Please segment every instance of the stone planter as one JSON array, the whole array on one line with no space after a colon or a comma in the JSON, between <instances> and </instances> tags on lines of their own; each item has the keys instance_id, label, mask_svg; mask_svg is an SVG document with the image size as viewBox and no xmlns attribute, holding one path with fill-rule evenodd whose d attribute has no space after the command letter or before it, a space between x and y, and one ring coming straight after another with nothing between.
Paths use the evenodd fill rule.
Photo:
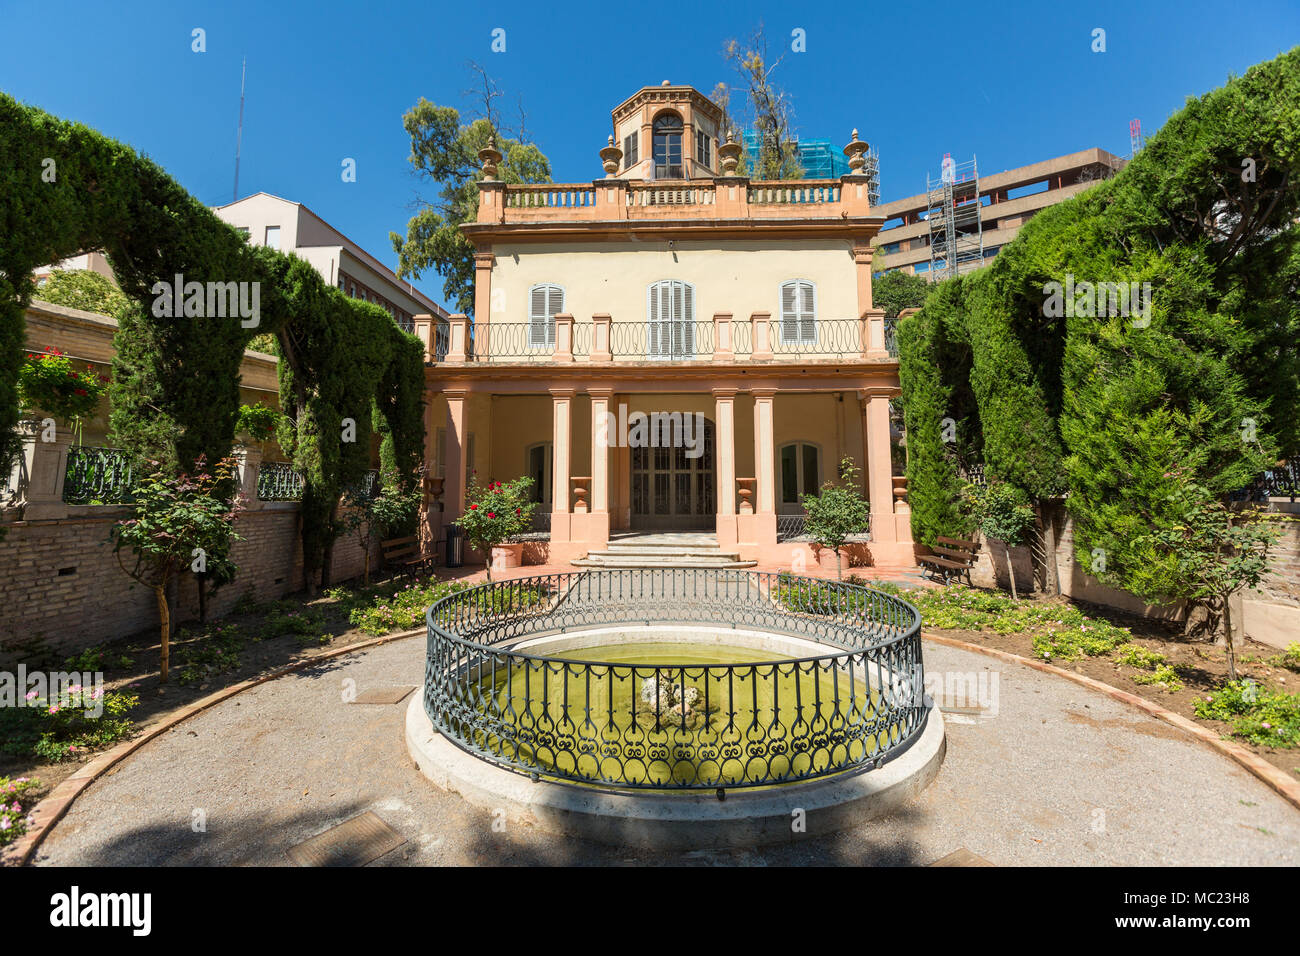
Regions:
<instances>
[{"instance_id":1,"label":"stone planter","mask_svg":"<svg viewBox=\"0 0 1300 956\"><path fill-rule=\"evenodd\" d=\"M524 542L515 542L494 546L491 550L491 570L495 572L521 567Z\"/></svg>"}]
</instances>

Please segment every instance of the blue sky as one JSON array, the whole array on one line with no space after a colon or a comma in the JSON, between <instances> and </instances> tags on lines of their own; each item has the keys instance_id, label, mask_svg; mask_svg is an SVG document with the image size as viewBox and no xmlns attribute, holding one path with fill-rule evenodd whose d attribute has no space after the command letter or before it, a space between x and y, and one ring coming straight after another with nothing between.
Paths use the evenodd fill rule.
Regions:
<instances>
[{"instance_id":1,"label":"blue sky","mask_svg":"<svg viewBox=\"0 0 1300 956\"><path fill-rule=\"evenodd\" d=\"M843 143L854 126L881 154L883 201L915 194L948 151L960 162L975 154L985 174L1093 146L1128 154L1128 120L1139 117L1148 136L1185 101L1300 42L1300 5L1297 0L1060 3L1055 0L911 4L511 4L263 0L77 2L0 0L8 42L0 64L0 89L31 105L86 123L151 155L203 202L216 205L232 199L241 56L249 58L240 196L262 190L303 202L389 265L396 264L387 233L403 232L417 194L434 192L411 175L401 116L418 98L464 107L470 58L481 62L510 96L522 96L530 133L552 161L556 181L583 181L602 176L597 153L610 131L609 109L640 87L670 80L710 91L717 81L735 80L720 54L725 39L747 37L761 19L773 49L789 50L792 29L806 30L806 53L787 53L776 77L792 96L798 132ZM441 279L431 272L415 284L441 303ZM339 166L345 156L357 160L357 182L342 183ZM191 29L205 29L207 52L191 52ZM506 52L491 53L492 30L506 30ZM1106 53L1092 53L1093 29L1105 29ZM951 69L936 54L947 42L955 52Z\"/></svg>"}]
</instances>

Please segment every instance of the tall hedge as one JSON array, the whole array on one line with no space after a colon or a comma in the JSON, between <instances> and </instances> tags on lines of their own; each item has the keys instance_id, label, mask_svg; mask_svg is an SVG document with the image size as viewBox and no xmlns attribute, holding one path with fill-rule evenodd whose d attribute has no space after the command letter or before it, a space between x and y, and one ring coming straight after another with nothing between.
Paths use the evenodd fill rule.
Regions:
<instances>
[{"instance_id":1,"label":"tall hedge","mask_svg":"<svg viewBox=\"0 0 1300 956\"><path fill-rule=\"evenodd\" d=\"M83 125L67 122L0 94L0 265L0 461L9 461L18 450L16 381L24 342L24 312L33 294L32 269L88 250L105 249L129 306L119 316L111 391L113 440L141 463L154 463L170 474L188 470L200 456L211 462L230 454L239 404L240 367L246 346L256 334L275 333L280 347L281 404L294 423L285 444L305 478L302 532L307 567L320 569L338 532L332 520L342 488L361 478L369 464L371 429L377 417L404 482L413 482L422 443L423 347L375 305L347 298L296 257L263 247L255 248L147 158ZM178 274L184 282L257 283L261 304L256 326L241 316L187 316L177 301L166 315L155 291L156 283L172 284ZM354 441L344 441L342 419L355 422Z\"/></svg>"},{"instance_id":2,"label":"tall hedge","mask_svg":"<svg viewBox=\"0 0 1300 956\"><path fill-rule=\"evenodd\" d=\"M965 538L974 528L960 507L962 483L958 464L980 461L979 446L982 438L977 410L969 384L970 350L962 328L962 279L954 279L937 285L920 311L900 320L897 332L900 357L900 379L908 455L907 468L909 505L914 539L928 546L939 536Z\"/></svg>"},{"instance_id":3,"label":"tall hedge","mask_svg":"<svg viewBox=\"0 0 1300 956\"><path fill-rule=\"evenodd\" d=\"M1181 520L1171 502L1178 487L1190 480L1218 498L1240 487L1279 457L1300 454L1300 135L1300 51L1298 47L1199 99L1191 99L1120 174L1036 215L990 266L961 280L960 299L987 472L1041 500L1063 492L1075 523L1079 562L1105 581L1149 598L1179 598L1176 573L1138 542L1139 537ZM1049 283L1149 283L1152 295L1146 314L1093 316L1086 308L1067 316L1045 308ZM933 414L934 388L904 390L918 420ZM963 369L952 361L935 376L903 356L901 373L948 380ZM942 449L908 435L913 457L934 458ZM930 534L926 507L913 507L915 533ZM901 346L927 349L925 336L899 337ZM918 476L937 467L924 459L915 465Z\"/></svg>"}]
</instances>

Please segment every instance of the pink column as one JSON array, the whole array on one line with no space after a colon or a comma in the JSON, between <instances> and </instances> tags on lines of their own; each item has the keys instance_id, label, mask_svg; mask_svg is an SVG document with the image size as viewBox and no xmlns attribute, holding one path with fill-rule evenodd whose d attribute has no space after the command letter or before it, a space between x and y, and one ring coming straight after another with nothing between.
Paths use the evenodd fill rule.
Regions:
<instances>
[{"instance_id":1,"label":"pink column","mask_svg":"<svg viewBox=\"0 0 1300 956\"><path fill-rule=\"evenodd\" d=\"M892 488L892 468L890 449L889 399L895 390L885 385L859 390L863 417L863 438L867 464L866 473L867 491L871 506L871 551L876 560L892 563L911 561L911 546L909 541L900 541L896 526Z\"/></svg>"},{"instance_id":2,"label":"pink column","mask_svg":"<svg viewBox=\"0 0 1300 956\"><path fill-rule=\"evenodd\" d=\"M715 435L717 490L716 532L719 545L723 547L735 546L739 540L735 502L736 493L734 401L736 388L715 388Z\"/></svg>"},{"instance_id":3,"label":"pink column","mask_svg":"<svg viewBox=\"0 0 1300 956\"><path fill-rule=\"evenodd\" d=\"M755 508L755 540L760 547L776 547L774 415L774 389L754 389L754 423L756 495Z\"/></svg>"},{"instance_id":4,"label":"pink column","mask_svg":"<svg viewBox=\"0 0 1300 956\"><path fill-rule=\"evenodd\" d=\"M446 450L444 498L446 508L445 519L450 522L458 519L465 511L465 474L464 451L467 435L467 389L444 391L448 407L446 434Z\"/></svg>"},{"instance_id":5,"label":"pink column","mask_svg":"<svg viewBox=\"0 0 1300 956\"><path fill-rule=\"evenodd\" d=\"M572 388L549 389L553 400L553 450L552 513L551 543L565 543L571 541L570 483L571 469L571 432L572 402L575 392Z\"/></svg>"},{"instance_id":6,"label":"pink column","mask_svg":"<svg viewBox=\"0 0 1300 956\"><path fill-rule=\"evenodd\" d=\"M612 388L589 388L592 429L591 446L592 450L591 477L591 512L587 519L588 523L585 539L588 545L602 547L608 543L610 526L609 499L609 473L610 443L617 437L606 429L604 424L613 393Z\"/></svg>"}]
</instances>

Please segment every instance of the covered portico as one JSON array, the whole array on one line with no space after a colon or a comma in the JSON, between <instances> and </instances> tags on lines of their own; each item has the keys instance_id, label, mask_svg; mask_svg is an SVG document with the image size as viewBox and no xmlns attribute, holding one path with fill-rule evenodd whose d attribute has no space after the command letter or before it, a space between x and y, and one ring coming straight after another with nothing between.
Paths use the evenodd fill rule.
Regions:
<instances>
[{"instance_id":1,"label":"covered portico","mask_svg":"<svg viewBox=\"0 0 1300 956\"><path fill-rule=\"evenodd\" d=\"M851 458L862 472L864 493L871 502L870 557L875 564L913 564L907 505L895 495L891 454L889 400L899 393L894 367L780 366L739 363L731 365L678 365L670 368L547 366L441 368L437 382L430 381L427 456L431 472L444 479L432 521L441 526L454 521L464 512L466 484L475 472L482 480L508 480L525 473L534 477L538 508L537 531L549 533L546 561L561 564L606 547L611 534L626 530L711 532L721 550L767 564L790 564L807 544L787 539L778 528L800 519L799 497L837 475L840 459Z\"/></svg>"}]
</instances>

